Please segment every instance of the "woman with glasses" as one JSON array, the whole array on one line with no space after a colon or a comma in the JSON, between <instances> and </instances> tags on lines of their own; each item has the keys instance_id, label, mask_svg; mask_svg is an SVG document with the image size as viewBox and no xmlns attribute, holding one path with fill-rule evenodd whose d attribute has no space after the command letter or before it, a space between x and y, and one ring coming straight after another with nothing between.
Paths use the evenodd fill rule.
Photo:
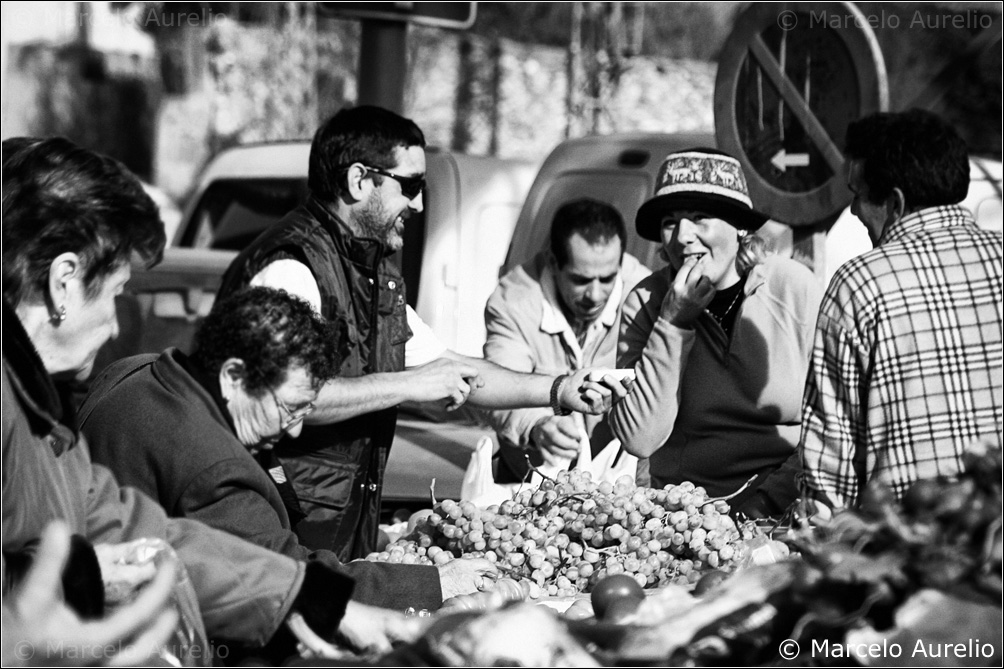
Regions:
<instances>
[{"instance_id":1,"label":"woman with glasses","mask_svg":"<svg viewBox=\"0 0 1004 669\"><path fill-rule=\"evenodd\" d=\"M342 358L345 339L344 323L320 319L306 302L274 289L254 286L217 303L195 336L195 351L190 357L173 348L159 355L141 355L111 364L97 379L80 411L81 430L89 437L94 459L110 468L124 485L136 487L158 500L171 516L192 518L294 558L320 560L349 574L356 582L353 600L387 608L438 608L446 597L475 591L481 576L495 573L495 568L485 560L458 560L441 567L356 562L342 565L331 551L311 551L299 543L293 529L304 516L282 468L270 451L282 436L298 437L304 417L312 412L319 387L335 373Z\"/></svg>"}]
</instances>

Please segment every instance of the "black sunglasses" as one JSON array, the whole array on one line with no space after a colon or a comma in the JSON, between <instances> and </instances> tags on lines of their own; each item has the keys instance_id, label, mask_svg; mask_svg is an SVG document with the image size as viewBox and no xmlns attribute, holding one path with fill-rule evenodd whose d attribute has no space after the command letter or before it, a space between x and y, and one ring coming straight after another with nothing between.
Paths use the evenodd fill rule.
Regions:
<instances>
[{"instance_id":1,"label":"black sunglasses","mask_svg":"<svg viewBox=\"0 0 1004 669\"><path fill-rule=\"evenodd\" d=\"M420 176L405 176L394 174L384 170L370 166L363 165L364 168L374 173L394 179L400 184L402 194L410 200L415 198L424 191L426 184L424 175Z\"/></svg>"}]
</instances>

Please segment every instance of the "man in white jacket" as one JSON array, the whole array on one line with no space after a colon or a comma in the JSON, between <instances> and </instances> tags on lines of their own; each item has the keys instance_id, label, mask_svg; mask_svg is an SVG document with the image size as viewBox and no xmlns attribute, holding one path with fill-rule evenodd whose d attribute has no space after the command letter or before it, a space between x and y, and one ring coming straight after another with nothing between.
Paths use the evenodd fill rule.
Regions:
<instances>
[{"instance_id":1,"label":"man in white jacket","mask_svg":"<svg viewBox=\"0 0 1004 669\"><path fill-rule=\"evenodd\" d=\"M589 367L614 368L621 304L632 287L651 272L624 250L626 239L625 223L616 209L608 204L585 198L565 203L557 211L552 222L549 248L504 276L485 307L487 338L484 348L484 358L509 369L546 375L564 374ZM533 464L568 470L576 463L584 436L589 438L592 456L596 456L614 439L603 416L557 415L549 409L521 409L491 412L491 420L502 446L496 481L500 483L520 481L528 470L525 453Z\"/></svg>"}]
</instances>

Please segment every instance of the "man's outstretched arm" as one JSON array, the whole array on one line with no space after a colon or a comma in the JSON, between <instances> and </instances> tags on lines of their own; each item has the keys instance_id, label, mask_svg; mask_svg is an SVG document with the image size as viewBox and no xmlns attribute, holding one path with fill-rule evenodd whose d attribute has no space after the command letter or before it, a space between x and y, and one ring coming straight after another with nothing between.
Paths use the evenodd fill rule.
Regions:
<instances>
[{"instance_id":1,"label":"man's outstretched arm","mask_svg":"<svg viewBox=\"0 0 1004 669\"><path fill-rule=\"evenodd\" d=\"M421 366L398 372L376 373L352 378L340 377L329 380L321 389L315 402L316 410L307 417L306 422L312 424L323 424L339 422L364 414L392 407L408 401L419 402L447 401L449 408L457 408L466 402L472 389L482 383L478 368L468 363L467 359L455 360L443 357Z\"/></svg>"},{"instance_id":2,"label":"man's outstretched arm","mask_svg":"<svg viewBox=\"0 0 1004 669\"><path fill-rule=\"evenodd\" d=\"M505 409L527 407L550 407L550 393L556 377L511 371L487 360L467 357L450 350L444 354L444 358L466 364L477 370L484 384L479 387L472 387L469 399L472 405L485 409ZM601 414L609 410L612 403L628 394L631 383L623 383L610 376L605 376L602 381L589 380L593 369L583 369L567 375L559 387L559 404L564 409L584 413Z\"/></svg>"}]
</instances>

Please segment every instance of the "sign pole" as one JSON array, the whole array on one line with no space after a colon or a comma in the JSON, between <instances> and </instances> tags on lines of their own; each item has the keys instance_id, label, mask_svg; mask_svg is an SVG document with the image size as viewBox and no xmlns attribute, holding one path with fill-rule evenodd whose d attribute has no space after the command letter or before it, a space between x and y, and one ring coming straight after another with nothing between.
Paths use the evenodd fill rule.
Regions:
<instances>
[{"instance_id":1,"label":"sign pole","mask_svg":"<svg viewBox=\"0 0 1004 669\"><path fill-rule=\"evenodd\" d=\"M389 21L364 18L361 22L361 40L358 70L358 104L380 106L402 115L404 109L404 96L407 62L407 23L402 21Z\"/></svg>"}]
</instances>

